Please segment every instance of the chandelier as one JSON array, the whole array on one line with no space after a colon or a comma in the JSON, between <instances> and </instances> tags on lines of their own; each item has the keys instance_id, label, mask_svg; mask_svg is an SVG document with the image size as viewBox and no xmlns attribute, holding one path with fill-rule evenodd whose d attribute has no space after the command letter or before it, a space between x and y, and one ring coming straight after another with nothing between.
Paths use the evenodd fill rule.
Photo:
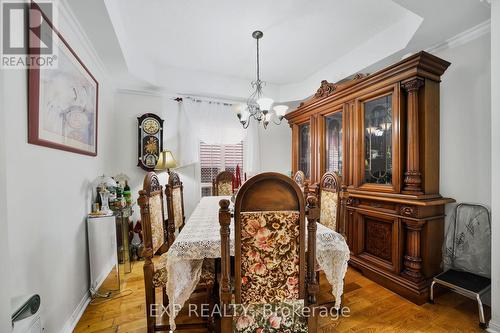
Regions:
<instances>
[{"instance_id":1,"label":"chandelier","mask_svg":"<svg viewBox=\"0 0 500 333\"><path fill-rule=\"evenodd\" d=\"M240 122L245 130L249 126L251 118L252 118L260 124L261 122L264 128L267 128L267 126L271 121L277 125L281 124L281 122L288 108L286 105L276 105L273 107L274 100L263 95L263 87L266 83L260 79L259 45L259 41L263 36L262 31L254 31L251 36L256 39L257 79L251 82L251 86L254 91L248 98L246 103L238 104L234 106L234 110Z\"/></svg>"}]
</instances>

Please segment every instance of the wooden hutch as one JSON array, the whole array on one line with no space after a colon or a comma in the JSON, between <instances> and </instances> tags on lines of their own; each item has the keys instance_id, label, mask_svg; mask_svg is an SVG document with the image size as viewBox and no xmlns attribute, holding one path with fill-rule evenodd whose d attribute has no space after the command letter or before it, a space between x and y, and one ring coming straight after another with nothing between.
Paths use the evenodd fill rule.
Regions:
<instances>
[{"instance_id":1,"label":"wooden hutch","mask_svg":"<svg viewBox=\"0 0 500 333\"><path fill-rule=\"evenodd\" d=\"M364 275L418 304L426 303L432 277L440 272L441 252L444 230L444 205L454 201L439 195L439 93L440 77L451 63L424 52L420 52L371 75L358 74L351 80L335 84L323 81L314 96L304 102L295 110L286 115L292 130L292 168L294 173L298 170L304 171L309 184L316 185L325 171L338 172L342 178L342 191L340 197L340 220L336 227L346 238L351 251L350 264L361 270Z\"/></svg>"}]
</instances>

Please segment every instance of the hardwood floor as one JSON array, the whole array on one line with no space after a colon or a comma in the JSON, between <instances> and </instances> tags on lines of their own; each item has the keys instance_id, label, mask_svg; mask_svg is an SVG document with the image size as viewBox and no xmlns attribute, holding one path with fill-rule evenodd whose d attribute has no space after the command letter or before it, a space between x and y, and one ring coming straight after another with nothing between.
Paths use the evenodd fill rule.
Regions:
<instances>
[{"instance_id":1,"label":"hardwood floor","mask_svg":"<svg viewBox=\"0 0 500 333\"><path fill-rule=\"evenodd\" d=\"M362 276L359 272L350 268L346 276L343 305L350 309L350 317L335 319L331 317L319 319L319 333L343 332L484 332L478 328L478 320L477 307L475 302L454 293L446 293L438 297L434 305L428 304L418 306L408 301ZM98 299L86 309L74 332L89 333L128 332L133 333L146 332L146 326L144 296L144 284L142 274L142 262L134 262L132 273L126 274L124 289L130 289L132 294L125 292L122 297L104 302ZM318 299L320 304L331 302L333 298L329 293L329 286L324 275L321 279L321 289ZM189 332L203 332L203 330L192 330Z\"/></svg>"}]
</instances>

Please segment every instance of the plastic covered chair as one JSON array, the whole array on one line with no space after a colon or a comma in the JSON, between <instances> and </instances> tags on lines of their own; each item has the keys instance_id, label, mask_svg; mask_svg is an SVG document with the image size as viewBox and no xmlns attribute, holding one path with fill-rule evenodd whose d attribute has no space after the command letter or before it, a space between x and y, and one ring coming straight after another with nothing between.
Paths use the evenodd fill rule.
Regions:
<instances>
[{"instance_id":1,"label":"plastic covered chair","mask_svg":"<svg viewBox=\"0 0 500 333\"><path fill-rule=\"evenodd\" d=\"M472 299L478 301L479 319L481 328L487 327L481 298L491 289L491 220L489 210L484 205L460 203L456 206L453 218L446 233L443 249L443 264L444 272L434 277L430 292L430 301L434 304L434 284L439 284L449 288L453 291Z\"/></svg>"}]
</instances>

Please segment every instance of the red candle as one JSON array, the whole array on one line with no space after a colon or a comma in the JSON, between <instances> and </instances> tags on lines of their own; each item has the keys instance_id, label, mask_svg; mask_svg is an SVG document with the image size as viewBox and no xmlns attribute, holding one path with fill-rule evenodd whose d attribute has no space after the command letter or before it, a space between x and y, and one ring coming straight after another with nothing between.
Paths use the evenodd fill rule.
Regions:
<instances>
[{"instance_id":1,"label":"red candle","mask_svg":"<svg viewBox=\"0 0 500 333\"><path fill-rule=\"evenodd\" d=\"M239 165L236 166L236 172L235 170L236 176L236 188L239 188L241 185L241 177Z\"/></svg>"},{"instance_id":2,"label":"red candle","mask_svg":"<svg viewBox=\"0 0 500 333\"><path fill-rule=\"evenodd\" d=\"M232 179L232 183L231 181L232 187L232 191L234 194L235 184L235 179L233 174Z\"/></svg>"}]
</instances>

